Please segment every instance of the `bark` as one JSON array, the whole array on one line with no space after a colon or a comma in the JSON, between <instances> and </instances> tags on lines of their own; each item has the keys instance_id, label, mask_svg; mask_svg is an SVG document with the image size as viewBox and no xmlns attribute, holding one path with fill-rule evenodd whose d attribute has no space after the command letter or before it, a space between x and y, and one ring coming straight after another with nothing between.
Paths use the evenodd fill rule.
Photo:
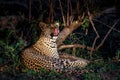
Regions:
<instances>
[{"instance_id":1,"label":"bark","mask_svg":"<svg viewBox=\"0 0 120 80\"><path fill-rule=\"evenodd\" d=\"M56 42L59 48L59 46L64 42L62 41L66 41L65 40L69 35L71 33L76 29L83 23L81 22L75 21L68 27L66 26L60 33Z\"/></svg>"}]
</instances>

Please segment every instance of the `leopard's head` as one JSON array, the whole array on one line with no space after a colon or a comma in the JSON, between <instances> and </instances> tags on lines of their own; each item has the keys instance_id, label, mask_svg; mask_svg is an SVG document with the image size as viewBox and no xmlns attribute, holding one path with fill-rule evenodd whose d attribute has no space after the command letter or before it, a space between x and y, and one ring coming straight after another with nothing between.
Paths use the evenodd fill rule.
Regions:
<instances>
[{"instance_id":1,"label":"leopard's head","mask_svg":"<svg viewBox=\"0 0 120 80\"><path fill-rule=\"evenodd\" d=\"M41 35L44 36L49 37L58 36L59 32L59 23L56 22L56 23L47 24L42 22L40 22L39 25L41 29Z\"/></svg>"}]
</instances>

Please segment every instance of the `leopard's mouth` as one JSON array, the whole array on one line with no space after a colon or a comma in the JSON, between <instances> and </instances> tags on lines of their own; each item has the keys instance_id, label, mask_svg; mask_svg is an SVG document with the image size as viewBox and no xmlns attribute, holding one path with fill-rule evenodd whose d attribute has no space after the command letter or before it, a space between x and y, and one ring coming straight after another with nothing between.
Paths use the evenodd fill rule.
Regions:
<instances>
[{"instance_id":1,"label":"leopard's mouth","mask_svg":"<svg viewBox=\"0 0 120 80\"><path fill-rule=\"evenodd\" d=\"M59 29L57 28L56 27L53 33L54 36L58 36L59 32Z\"/></svg>"},{"instance_id":2,"label":"leopard's mouth","mask_svg":"<svg viewBox=\"0 0 120 80\"><path fill-rule=\"evenodd\" d=\"M53 36L58 36L59 32L59 27L60 25L57 21L55 24L56 28L55 27L53 34L55 35Z\"/></svg>"},{"instance_id":3,"label":"leopard's mouth","mask_svg":"<svg viewBox=\"0 0 120 80\"><path fill-rule=\"evenodd\" d=\"M59 35L59 29L57 28L55 28L53 32L54 33L49 34L52 36L50 37L57 36Z\"/></svg>"}]
</instances>

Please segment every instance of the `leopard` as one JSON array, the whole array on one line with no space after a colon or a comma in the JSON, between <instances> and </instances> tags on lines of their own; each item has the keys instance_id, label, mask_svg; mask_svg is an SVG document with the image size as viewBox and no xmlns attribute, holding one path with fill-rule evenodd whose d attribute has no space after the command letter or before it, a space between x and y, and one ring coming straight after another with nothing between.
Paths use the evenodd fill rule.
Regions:
<instances>
[{"instance_id":1,"label":"leopard","mask_svg":"<svg viewBox=\"0 0 120 80\"><path fill-rule=\"evenodd\" d=\"M39 28L41 29L41 33L38 40L31 46L22 51L22 61L27 68L37 71L41 71L38 69L43 68L49 71L55 70L53 71L60 73L67 72L71 72L76 71L79 69L77 68L82 68L88 65L89 61L89 60L84 59L80 58L67 54L60 54L58 53L56 41L59 36L59 24L57 23L49 23L39 22Z\"/></svg>"}]
</instances>

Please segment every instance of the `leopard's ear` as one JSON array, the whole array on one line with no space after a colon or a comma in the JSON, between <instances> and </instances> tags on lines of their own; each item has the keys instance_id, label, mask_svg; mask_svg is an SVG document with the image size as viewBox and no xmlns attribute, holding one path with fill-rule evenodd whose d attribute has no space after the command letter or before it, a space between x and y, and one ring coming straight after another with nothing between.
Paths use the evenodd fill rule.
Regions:
<instances>
[{"instance_id":1,"label":"leopard's ear","mask_svg":"<svg viewBox=\"0 0 120 80\"><path fill-rule=\"evenodd\" d=\"M39 25L40 28L43 29L47 26L47 24L43 22L40 22Z\"/></svg>"}]
</instances>

